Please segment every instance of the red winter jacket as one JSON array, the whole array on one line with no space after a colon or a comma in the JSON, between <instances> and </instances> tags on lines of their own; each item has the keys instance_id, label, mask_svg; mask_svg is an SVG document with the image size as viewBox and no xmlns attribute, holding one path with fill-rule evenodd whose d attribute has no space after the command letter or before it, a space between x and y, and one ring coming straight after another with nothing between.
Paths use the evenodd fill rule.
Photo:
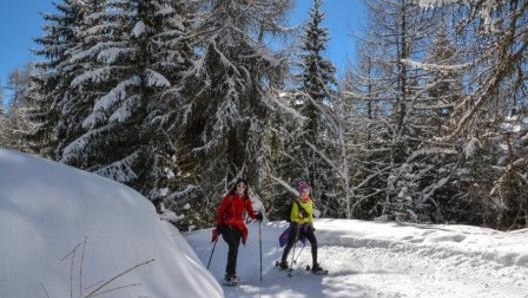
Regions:
<instances>
[{"instance_id":1,"label":"red winter jacket","mask_svg":"<svg viewBox=\"0 0 528 298\"><path fill-rule=\"evenodd\" d=\"M242 235L242 240L244 244L247 238L248 232L247 228L244 221L244 210L247 210L248 214L252 219L256 219L256 214L253 209L251 201L248 196L240 196L237 194L226 194L223 198L218 210L217 217L217 225L226 225L238 229Z\"/></svg>"}]
</instances>

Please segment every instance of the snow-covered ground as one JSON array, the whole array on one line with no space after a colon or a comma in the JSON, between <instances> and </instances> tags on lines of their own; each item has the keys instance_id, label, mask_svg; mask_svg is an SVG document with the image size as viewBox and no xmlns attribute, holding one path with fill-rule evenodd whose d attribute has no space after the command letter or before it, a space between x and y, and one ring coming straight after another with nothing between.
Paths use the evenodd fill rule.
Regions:
<instances>
[{"instance_id":1,"label":"snow-covered ground","mask_svg":"<svg viewBox=\"0 0 528 298\"><path fill-rule=\"evenodd\" d=\"M411 225L351 220L317 219L315 225L320 247L319 262L331 272L325 276L315 276L303 270L311 261L309 247L296 247L296 253L300 252L292 277L274 268L274 262L279 259L282 251L278 244L278 236L288 225L284 222L249 223L250 233L247 245L240 248L238 270L242 282L239 287L222 287L217 281L223 278L227 247L222 239L217 243L209 271L205 268L212 250L211 229L181 233L170 223L159 219L151 203L132 189L100 177L59 164L0 148L0 298L78 298L82 297L121 298L237 297L312 298L330 297L365 298L528 298L528 229L506 232L459 225ZM262 246L262 280L260 280L260 242Z\"/></svg>"},{"instance_id":2,"label":"snow-covered ground","mask_svg":"<svg viewBox=\"0 0 528 298\"><path fill-rule=\"evenodd\" d=\"M239 288L224 287L225 297L316 298L322 297L343 298L401 298L405 297L436 298L528 298L528 229L506 232L461 225L408 225L395 223L369 222L353 220L318 219L315 224L319 247L320 264L331 272L326 276L314 276L303 270L304 265L312 265L309 244L301 251L292 277L274 267L275 260L279 260L282 252L278 244L278 235L287 227L285 222L262 223L263 278L260 282L259 241L259 228L257 223L250 223L250 237L246 247L241 246L239 253L238 275L243 282ZM208 261L212 248L210 241L210 229L183 234L205 265ZM226 260L227 246L221 239L217 244L209 269L218 280L223 277ZM298 253L302 245L299 241Z\"/></svg>"},{"instance_id":3,"label":"snow-covered ground","mask_svg":"<svg viewBox=\"0 0 528 298\"><path fill-rule=\"evenodd\" d=\"M160 220L150 202L132 189L101 177L53 162L7 150L0 149L0 298L75 298L82 297L125 298L222 297L222 289L201 263L182 236L166 222ZM122 275L128 268L132 271Z\"/></svg>"}]
</instances>

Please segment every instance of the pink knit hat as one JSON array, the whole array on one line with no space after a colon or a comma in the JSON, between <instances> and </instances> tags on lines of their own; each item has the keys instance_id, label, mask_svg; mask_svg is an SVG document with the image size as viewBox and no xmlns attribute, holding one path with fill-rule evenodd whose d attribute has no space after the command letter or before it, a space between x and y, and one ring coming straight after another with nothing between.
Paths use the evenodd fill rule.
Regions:
<instances>
[{"instance_id":1,"label":"pink knit hat","mask_svg":"<svg viewBox=\"0 0 528 298\"><path fill-rule=\"evenodd\" d=\"M310 185L305 181L300 181L297 185L297 192L298 190L299 194L302 194L306 189L310 189Z\"/></svg>"}]
</instances>

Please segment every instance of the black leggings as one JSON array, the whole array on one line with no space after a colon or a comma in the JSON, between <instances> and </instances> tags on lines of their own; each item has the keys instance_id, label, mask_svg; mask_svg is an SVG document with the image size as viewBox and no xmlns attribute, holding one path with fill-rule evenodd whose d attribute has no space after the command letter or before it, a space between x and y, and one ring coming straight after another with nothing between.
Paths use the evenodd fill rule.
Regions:
<instances>
[{"instance_id":1,"label":"black leggings","mask_svg":"<svg viewBox=\"0 0 528 298\"><path fill-rule=\"evenodd\" d=\"M289 235L288 242L283 252L282 258L281 262L287 262L287 258L289 253L291 249L298 239L302 236L306 237L309 241L311 246L312 260L312 266L316 266L317 262L317 241L315 236L313 227L307 224L299 225L295 223L290 223L291 230Z\"/></svg>"},{"instance_id":2,"label":"black leggings","mask_svg":"<svg viewBox=\"0 0 528 298\"><path fill-rule=\"evenodd\" d=\"M228 276L232 275L236 275L237 258L239 246L242 235L238 229L230 227L224 227L222 232L223 240L227 243L228 247L228 251L226 269L225 271Z\"/></svg>"}]
</instances>

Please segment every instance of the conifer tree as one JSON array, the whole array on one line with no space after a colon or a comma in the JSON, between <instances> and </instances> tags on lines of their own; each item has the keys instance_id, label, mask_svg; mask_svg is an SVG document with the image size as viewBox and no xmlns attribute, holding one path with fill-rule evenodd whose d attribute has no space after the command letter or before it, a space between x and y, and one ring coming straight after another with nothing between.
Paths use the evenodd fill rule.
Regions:
<instances>
[{"instance_id":1,"label":"conifer tree","mask_svg":"<svg viewBox=\"0 0 528 298\"><path fill-rule=\"evenodd\" d=\"M65 146L61 158L63 162L96 172L99 174L130 185L153 199L160 195L160 190L166 187L166 177L161 175L170 159L173 151L171 138L165 129L171 125L168 115L173 107L174 94L169 91L178 85L184 69L190 65L191 50L182 43L188 33L184 20L184 16L178 13L184 7L178 2L161 0L157 1L112 1L103 11L88 16L82 24L91 35L85 36L84 43L79 43L73 52L72 64L85 66L84 71L74 78L71 84L76 89L83 90L81 100L70 101L70 110L79 109L82 126L82 134L74 133L75 138ZM87 114L85 106L90 107Z\"/></svg>"},{"instance_id":2,"label":"conifer tree","mask_svg":"<svg viewBox=\"0 0 528 298\"><path fill-rule=\"evenodd\" d=\"M31 111L28 116L34 127L39 127L31 132L36 143L49 143L41 154L56 160L61 158L57 149L60 145L59 136L62 130L61 124L62 102L69 98L78 96L77 91L69 87L73 77L73 70L69 67L70 51L80 41L76 35L76 30L84 15L84 1L74 0L66 0L54 4L56 12L42 15L45 22L43 35L34 41L42 47L33 52L42 57L42 61L36 63L37 71L33 78L35 82L31 97Z\"/></svg>"},{"instance_id":3,"label":"conifer tree","mask_svg":"<svg viewBox=\"0 0 528 298\"><path fill-rule=\"evenodd\" d=\"M80 3L76 13L76 18L72 26L72 41L70 47L65 53L65 59L57 64L54 71L60 76L64 86L58 90L60 97L54 104L58 113L58 118L55 124L55 131L57 142L55 149L55 158L62 161L65 148L86 132L82 125L86 117L90 115L94 99L99 96L101 91L86 85L82 86L78 84L80 78L89 71L101 66L94 55L97 54L95 50L110 32L108 24L110 20L106 13L107 5L107 0L91 0Z\"/></svg>"},{"instance_id":4,"label":"conifer tree","mask_svg":"<svg viewBox=\"0 0 528 298\"><path fill-rule=\"evenodd\" d=\"M282 24L284 15L291 2L279 0L241 1L208 0L202 2L205 9L198 18L200 37L198 44L200 55L187 79L190 84L193 95L182 102L179 110L182 130L179 145L186 149L187 155L180 155L182 164L187 165L184 171L192 173L197 185L201 185L205 199L200 207L202 212L216 207L217 200L237 177L245 177L255 191L266 188L265 180L271 168L270 159L271 151L267 141L276 124L271 122L275 95L271 92L272 86L276 86L286 61L281 53L268 46L269 39L285 33L285 28Z\"/></svg>"},{"instance_id":5,"label":"conifer tree","mask_svg":"<svg viewBox=\"0 0 528 298\"><path fill-rule=\"evenodd\" d=\"M299 107L303 115L307 118L304 132L297 136L296 142L299 142L294 147L298 146L299 150L293 154L301 160L301 170L298 174L299 179L308 179L313 185L314 196L322 198L321 203L327 205L332 205L327 194L336 190L331 186L335 184L335 171L320 155L324 155L335 161L336 149L335 132L330 131L329 118L333 112L331 108L335 108L337 98L335 92L336 87L335 66L324 56L329 37L328 29L323 26L325 15L321 8L323 0L314 0L309 19L305 25L302 37L300 63L299 67L301 72L299 76L302 86L300 90L302 95L298 98L303 102Z\"/></svg>"}]
</instances>

